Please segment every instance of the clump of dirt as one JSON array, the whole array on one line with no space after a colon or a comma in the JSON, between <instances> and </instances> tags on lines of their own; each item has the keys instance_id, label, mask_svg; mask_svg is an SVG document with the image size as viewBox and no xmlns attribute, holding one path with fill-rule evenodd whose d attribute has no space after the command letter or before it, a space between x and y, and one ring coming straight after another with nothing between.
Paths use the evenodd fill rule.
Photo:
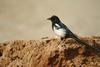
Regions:
<instances>
[{"instance_id":1,"label":"clump of dirt","mask_svg":"<svg viewBox=\"0 0 100 67\"><path fill-rule=\"evenodd\" d=\"M21 40L9 41L2 43L0 43L0 67L100 67L100 52L98 52L91 48L92 47L82 46L82 45L78 43L74 40L70 38L69 38L64 41L60 41L59 39L49 39L33 40ZM88 44L94 44L90 46L96 46L99 50L100 48L100 37L87 37L83 38L80 38L86 42L90 43Z\"/></svg>"}]
</instances>

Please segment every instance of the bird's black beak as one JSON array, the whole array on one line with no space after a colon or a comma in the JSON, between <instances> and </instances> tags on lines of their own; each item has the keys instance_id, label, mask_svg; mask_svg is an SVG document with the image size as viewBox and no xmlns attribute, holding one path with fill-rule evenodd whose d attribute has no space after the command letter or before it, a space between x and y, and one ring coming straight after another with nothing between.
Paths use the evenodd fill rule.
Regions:
<instances>
[{"instance_id":1,"label":"bird's black beak","mask_svg":"<svg viewBox=\"0 0 100 67\"><path fill-rule=\"evenodd\" d=\"M51 20L51 18L47 18L47 20Z\"/></svg>"}]
</instances>

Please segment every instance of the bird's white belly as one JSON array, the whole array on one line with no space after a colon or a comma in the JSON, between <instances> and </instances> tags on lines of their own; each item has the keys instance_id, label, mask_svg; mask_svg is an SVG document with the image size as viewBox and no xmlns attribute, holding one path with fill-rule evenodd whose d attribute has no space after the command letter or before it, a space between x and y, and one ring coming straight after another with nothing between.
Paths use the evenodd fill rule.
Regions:
<instances>
[{"instance_id":1,"label":"bird's white belly","mask_svg":"<svg viewBox=\"0 0 100 67\"><path fill-rule=\"evenodd\" d=\"M57 36L61 37L65 37L66 35L66 30L61 28L62 29L55 29L54 27L54 31Z\"/></svg>"}]
</instances>

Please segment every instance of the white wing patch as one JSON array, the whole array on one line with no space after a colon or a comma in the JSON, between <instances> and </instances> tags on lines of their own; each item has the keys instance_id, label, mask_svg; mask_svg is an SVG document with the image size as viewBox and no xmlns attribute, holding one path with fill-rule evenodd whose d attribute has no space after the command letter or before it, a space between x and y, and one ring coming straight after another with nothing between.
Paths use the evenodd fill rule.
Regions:
<instances>
[{"instance_id":1,"label":"white wing patch","mask_svg":"<svg viewBox=\"0 0 100 67\"><path fill-rule=\"evenodd\" d=\"M55 26L60 27L56 22Z\"/></svg>"}]
</instances>

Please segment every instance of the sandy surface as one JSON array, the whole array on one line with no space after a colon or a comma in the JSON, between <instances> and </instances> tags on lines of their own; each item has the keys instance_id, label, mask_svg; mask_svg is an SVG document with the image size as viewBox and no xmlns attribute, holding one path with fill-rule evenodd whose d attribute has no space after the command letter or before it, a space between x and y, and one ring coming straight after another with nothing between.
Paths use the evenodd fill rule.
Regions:
<instances>
[{"instance_id":1,"label":"sandy surface","mask_svg":"<svg viewBox=\"0 0 100 67\"><path fill-rule=\"evenodd\" d=\"M11 41L7 41L3 43L0 43L0 67L81 67L79 66L84 67L100 67L100 53L95 51L95 50L89 47L83 46L82 46L75 41L76 40L70 39L66 39L66 41L61 43L59 39L50 39L46 38L48 39L34 40L19 40ZM86 37L84 38L80 38L83 40L89 43L90 45L91 43L98 47L99 50L100 46L100 37Z\"/></svg>"}]
</instances>

